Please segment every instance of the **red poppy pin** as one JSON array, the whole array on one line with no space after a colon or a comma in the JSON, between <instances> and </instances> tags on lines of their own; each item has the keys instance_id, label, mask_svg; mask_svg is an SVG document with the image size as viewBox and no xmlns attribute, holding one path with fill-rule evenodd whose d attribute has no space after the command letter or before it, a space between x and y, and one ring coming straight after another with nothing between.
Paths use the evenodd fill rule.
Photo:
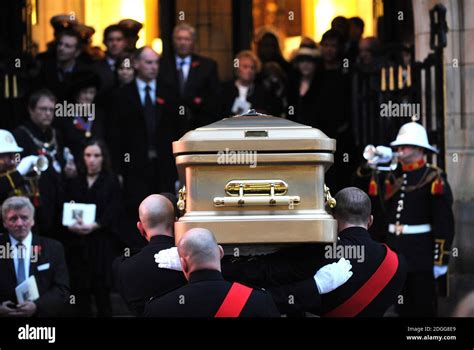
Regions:
<instances>
[{"instance_id":1,"label":"red poppy pin","mask_svg":"<svg viewBox=\"0 0 474 350\"><path fill-rule=\"evenodd\" d=\"M156 102L157 104L161 105L165 104L165 100L163 98L159 97L157 97Z\"/></svg>"},{"instance_id":2,"label":"red poppy pin","mask_svg":"<svg viewBox=\"0 0 474 350\"><path fill-rule=\"evenodd\" d=\"M41 255L42 250L42 246L40 245L36 245L32 247L33 249L34 254L38 256Z\"/></svg>"},{"instance_id":3,"label":"red poppy pin","mask_svg":"<svg viewBox=\"0 0 474 350\"><path fill-rule=\"evenodd\" d=\"M200 64L200 62L198 61L192 61L191 66L193 68L195 68L199 66Z\"/></svg>"},{"instance_id":4,"label":"red poppy pin","mask_svg":"<svg viewBox=\"0 0 474 350\"><path fill-rule=\"evenodd\" d=\"M194 103L199 105L200 104L202 103L202 98L200 97L195 97L193 101Z\"/></svg>"}]
</instances>

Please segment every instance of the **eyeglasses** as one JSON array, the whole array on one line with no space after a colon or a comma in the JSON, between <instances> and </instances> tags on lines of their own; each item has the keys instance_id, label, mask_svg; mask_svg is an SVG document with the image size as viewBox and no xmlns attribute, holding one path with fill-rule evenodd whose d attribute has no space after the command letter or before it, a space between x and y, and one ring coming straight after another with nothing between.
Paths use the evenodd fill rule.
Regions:
<instances>
[{"instance_id":1,"label":"eyeglasses","mask_svg":"<svg viewBox=\"0 0 474 350\"><path fill-rule=\"evenodd\" d=\"M54 113L55 109L56 108L41 107L37 107L36 109L42 112L49 112Z\"/></svg>"}]
</instances>

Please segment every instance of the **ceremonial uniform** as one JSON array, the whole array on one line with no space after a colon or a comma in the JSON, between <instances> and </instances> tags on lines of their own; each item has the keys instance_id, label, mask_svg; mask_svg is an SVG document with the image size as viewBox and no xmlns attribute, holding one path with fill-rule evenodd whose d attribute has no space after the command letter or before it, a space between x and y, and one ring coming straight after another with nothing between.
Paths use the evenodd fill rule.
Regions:
<instances>
[{"instance_id":1,"label":"ceremonial uniform","mask_svg":"<svg viewBox=\"0 0 474 350\"><path fill-rule=\"evenodd\" d=\"M399 311L401 316L418 317L430 317L436 315L435 274L446 275L449 253L454 235L454 218L452 210L453 199L451 190L444 173L441 169L431 164L427 164L424 158L419 156L412 159L412 163L403 162L393 171L378 174L373 170L368 192L372 198L379 197L381 206L378 212L381 217L376 217L380 231L384 233L385 239L389 246L398 251L405 256L408 266L408 272ZM426 129L415 121L402 125L395 141L391 142L391 147L399 147L402 157L409 157L411 152L417 148L437 152L436 148L429 144Z\"/></svg>"},{"instance_id":2,"label":"ceremonial uniform","mask_svg":"<svg viewBox=\"0 0 474 350\"><path fill-rule=\"evenodd\" d=\"M228 263L223 266L227 278L257 284L268 289L281 313L290 314L305 312L331 317L382 317L384 313L389 307L397 302L397 298L404 284L407 268L404 258L371 239L367 230L362 227L350 227L340 232L337 245L308 245L289 248L276 253L252 259L248 262L240 262L233 269ZM327 264L338 261L342 256L351 262L353 275L341 286L328 293L320 295L314 279L317 270ZM354 248L358 248L360 256L354 256Z\"/></svg>"},{"instance_id":3,"label":"ceremonial uniform","mask_svg":"<svg viewBox=\"0 0 474 350\"><path fill-rule=\"evenodd\" d=\"M45 131L43 131L29 119L25 124L14 130L13 134L19 145L23 148L22 157L30 155L43 155L47 157L49 162L48 169L42 173L38 183L39 189L39 200L33 201L33 203L37 209L36 215L39 234L55 237L55 231L56 231L62 204L62 178L61 174L64 163L63 152L63 145L60 133L54 128L49 128Z\"/></svg>"},{"instance_id":4,"label":"ceremonial uniform","mask_svg":"<svg viewBox=\"0 0 474 350\"><path fill-rule=\"evenodd\" d=\"M19 196L26 195L24 188L25 183L23 176L16 170L10 170L0 174L0 203L2 203L9 197L14 195Z\"/></svg>"},{"instance_id":5,"label":"ceremonial uniform","mask_svg":"<svg viewBox=\"0 0 474 350\"><path fill-rule=\"evenodd\" d=\"M114 263L114 271L117 289L131 310L138 316L142 315L146 303L151 297L158 296L182 286L186 285L186 280L182 272L159 268L157 266L154 256L162 250L174 247L175 242L173 237L162 235L151 237L149 244L136 254L130 257L123 256L116 259Z\"/></svg>"},{"instance_id":6,"label":"ceremonial uniform","mask_svg":"<svg viewBox=\"0 0 474 350\"><path fill-rule=\"evenodd\" d=\"M400 310L402 316L431 316L435 314L435 292L433 270L433 265L443 266L448 264L449 252L454 236L454 221L452 209L453 198L451 190L441 169L429 164L422 161L412 164L400 166L397 170L385 176L383 194L385 205L386 221L388 225L387 244L393 248L398 250L406 257L408 265L408 274L404 294L405 299Z\"/></svg>"},{"instance_id":7,"label":"ceremonial uniform","mask_svg":"<svg viewBox=\"0 0 474 350\"><path fill-rule=\"evenodd\" d=\"M214 270L201 270L191 273L188 284L169 293L161 297L151 300L145 307L144 316L151 317L199 317L203 318L216 317L279 317L280 315L276 307L270 294L262 290L257 290L238 284L225 281L222 276L221 272ZM234 309L238 309L236 313Z\"/></svg>"}]
</instances>

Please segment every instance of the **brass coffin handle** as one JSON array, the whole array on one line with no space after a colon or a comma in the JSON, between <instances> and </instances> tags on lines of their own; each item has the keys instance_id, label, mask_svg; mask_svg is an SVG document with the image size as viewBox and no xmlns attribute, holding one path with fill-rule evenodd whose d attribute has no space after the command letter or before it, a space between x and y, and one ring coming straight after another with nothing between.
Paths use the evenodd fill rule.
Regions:
<instances>
[{"instance_id":1,"label":"brass coffin handle","mask_svg":"<svg viewBox=\"0 0 474 350\"><path fill-rule=\"evenodd\" d=\"M324 184L324 193L326 202L330 208L334 208L336 206L336 202L335 198L332 197L330 193L330 189Z\"/></svg>"},{"instance_id":2,"label":"brass coffin handle","mask_svg":"<svg viewBox=\"0 0 474 350\"><path fill-rule=\"evenodd\" d=\"M287 183L281 180L232 180L226 184L225 189L226 197L215 197L213 201L216 207L228 207L259 206L291 206L300 204L300 196L289 196L285 195L288 191L288 187Z\"/></svg>"},{"instance_id":3,"label":"brass coffin handle","mask_svg":"<svg viewBox=\"0 0 474 350\"><path fill-rule=\"evenodd\" d=\"M183 213L186 209L186 187L184 186L179 190L178 195L178 199L177 206L179 210Z\"/></svg>"}]
</instances>

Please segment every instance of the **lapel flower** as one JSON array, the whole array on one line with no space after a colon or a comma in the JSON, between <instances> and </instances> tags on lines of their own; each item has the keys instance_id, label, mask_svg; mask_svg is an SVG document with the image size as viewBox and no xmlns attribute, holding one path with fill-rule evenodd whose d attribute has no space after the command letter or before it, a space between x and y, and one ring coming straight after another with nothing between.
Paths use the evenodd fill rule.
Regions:
<instances>
[{"instance_id":1,"label":"lapel flower","mask_svg":"<svg viewBox=\"0 0 474 350\"><path fill-rule=\"evenodd\" d=\"M199 105L200 104L202 103L202 98L197 96L198 97L195 97L193 101L194 103Z\"/></svg>"},{"instance_id":2,"label":"lapel flower","mask_svg":"<svg viewBox=\"0 0 474 350\"><path fill-rule=\"evenodd\" d=\"M165 100L163 98L159 97L157 97L156 102L157 104L161 105L165 104Z\"/></svg>"},{"instance_id":3,"label":"lapel flower","mask_svg":"<svg viewBox=\"0 0 474 350\"><path fill-rule=\"evenodd\" d=\"M32 248L33 251L36 256L40 256L42 251L42 246L40 245L34 245Z\"/></svg>"},{"instance_id":4,"label":"lapel flower","mask_svg":"<svg viewBox=\"0 0 474 350\"><path fill-rule=\"evenodd\" d=\"M191 63L191 67L194 68L198 67L200 64L200 62L198 61L192 61Z\"/></svg>"}]
</instances>

